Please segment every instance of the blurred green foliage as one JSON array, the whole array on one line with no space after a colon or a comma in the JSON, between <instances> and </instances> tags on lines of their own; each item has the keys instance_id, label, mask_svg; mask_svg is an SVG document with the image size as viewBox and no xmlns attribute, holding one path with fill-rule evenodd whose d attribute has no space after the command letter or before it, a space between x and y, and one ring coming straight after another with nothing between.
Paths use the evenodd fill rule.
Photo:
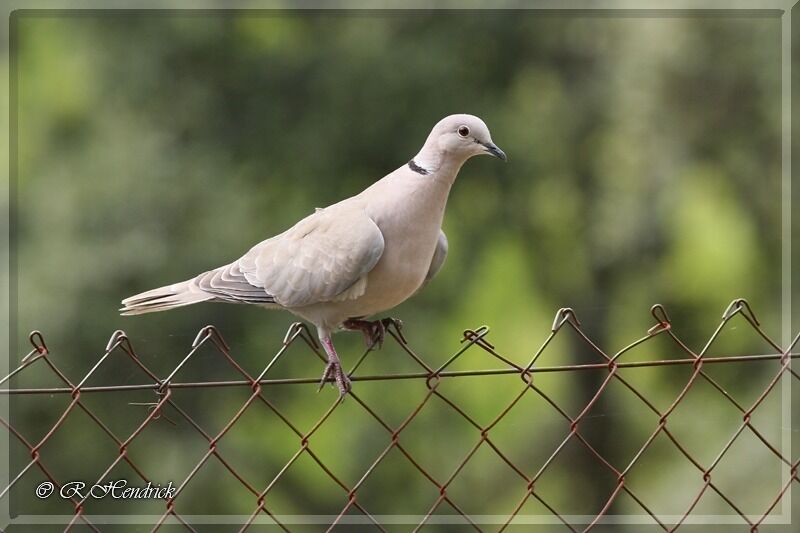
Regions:
<instances>
[{"instance_id":1,"label":"blurred green foliage","mask_svg":"<svg viewBox=\"0 0 800 533\"><path fill-rule=\"evenodd\" d=\"M391 313L404 321L410 344L435 366L457 351L462 329L488 323L497 351L524 365L547 335L556 309L571 305L594 340L611 354L640 336L654 323L647 310L656 301L666 306L683 341L700 350L732 298L748 297L769 333L780 339L780 89L780 19L775 16L720 14L645 17L531 12L331 12L52 14L15 15L19 138L17 194L18 335L40 328L65 374L77 380L96 361L113 329L125 329L145 363L163 376L184 356L198 328L217 324L242 367L257 375L278 348L292 316L245 306L205 305L133 318L116 315L121 298L224 264L314 210L356 193L415 154L434 122L453 112L481 115L510 159L506 166L484 157L466 163L451 194L444 226L450 240L450 257L430 287ZM261 405L254 405L219 445L223 455L257 487L264 487L297 449L298 439ZM351 485L389 442L389 434L348 400L311 440L311 448ZM440 480L446 479L479 435L435 398L405 430L400 441ZM627 390L613 383L584 424L587 438L624 467L658 421ZM702 483L699 474L661 437L629 477L635 492L657 512L680 515ZM493 431L497 444L530 473L535 472L568 430L548 404L530 395ZM616 481L574 443L537 486L554 507L570 514L596 513ZM395 449L359 492L359 501L374 514L424 514L437 492ZM735 429L738 413L707 384L695 387L669 423L703 461L710 462ZM510 513L526 488L485 446L454 482L450 493L467 513ZM88 420L75 415L42 451L57 478L94 480L117 454L113 444ZM131 456L157 481L180 481L208 448L190 426L153 424L131 446ZM749 512L763 512L780 479L776 463L753 435L744 435L718 473L719 482ZM275 513L337 514L345 496L305 455L270 494L266 506ZM213 458L178 501L178 512L250 514L255 502ZM520 390L518 376L444 381L441 388L484 425ZM214 434L247 398L247 390L176 391L174 398ZM356 383L357 394L398 425L427 392L423 382ZM306 431L335 398L333 388L316 395L312 386L285 386L264 392ZM68 397L13 398L13 420L35 442L57 418ZM152 400L152 393L84 396L121 436L135 429L146 411L127 402ZM539 383L575 416L605 375L601 372L542 377ZM625 373L664 410L685 384L691 369L662 368ZM743 398L754 398L772 376L777 365L708 370ZM771 351L735 320L710 351L719 355ZM30 498L39 479L32 470L14 496L12 510L27 513L70 513L63 502ZM238 377L209 350L201 353L176 379L224 380ZM367 358L363 372L414 371L414 364L392 342ZM564 337L548 349L540 362L550 365L597 361L581 344ZM297 346L276 368L275 376L318 376L323 365ZM102 368L90 384L142 383L144 376L120 357ZM767 436L780 440L778 396L769 396L758 422ZM360 335L341 334L335 339L347 366L363 351ZM681 356L667 341L626 354L628 360ZM486 355L471 349L455 368L496 367ZM13 386L58 385L44 373L26 372ZM713 493L701 501L697 513L731 513ZM93 502L92 513L126 513L125 503ZM610 512L642 512L624 494ZM547 513L533 500L521 512ZM15 450L15 466L27 464L26 452ZM121 465L111 477L136 476ZM154 502L148 512L161 513L164 503Z\"/></svg>"}]
</instances>

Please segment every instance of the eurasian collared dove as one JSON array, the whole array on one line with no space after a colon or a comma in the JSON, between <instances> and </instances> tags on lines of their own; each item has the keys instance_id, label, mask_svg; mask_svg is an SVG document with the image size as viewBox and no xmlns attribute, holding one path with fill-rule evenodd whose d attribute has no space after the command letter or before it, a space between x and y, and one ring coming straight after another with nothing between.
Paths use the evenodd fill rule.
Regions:
<instances>
[{"instance_id":1,"label":"eurasian collared dove","mask_svg":"<svg viewBox=\"0 0 800 533\"><path fill-rule=\"evenodd\" d=\"M122 315L131 315L166 310L206 301L255 304L263 307L285 309L315 325L329 360L320 385L333 378L343 396L350 390L350 379L343 370L330 335L339 328L362 331L373 344L382 341L384 322L365 320L370 316L393 308L414 294L436 274L445 260L448 244L441 227L448 194L460 168L467 159L478 154L490 154L505 161L507 155L492 142L489 130L480 118L465 114L447 116L435 125L418 154L407 163L376 182L359 194L314 212L284 232L257 244L238 260L185 281L148 291L123 300Z\"/></svg>"}]
</instances>

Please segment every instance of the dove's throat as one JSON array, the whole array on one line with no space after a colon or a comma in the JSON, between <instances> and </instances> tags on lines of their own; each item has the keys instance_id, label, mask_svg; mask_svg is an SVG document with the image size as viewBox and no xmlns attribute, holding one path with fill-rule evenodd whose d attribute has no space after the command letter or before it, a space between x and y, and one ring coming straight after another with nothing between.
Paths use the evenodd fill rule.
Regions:
<instances>
[{"instance_id":1,"label":"dove's throat","mask_svg":"<svg viewBox=\"0 0 800 533\"><path fill-rule=\"evenodd\" d=\"M416 172L426 177L452 185L459 171L466 159L441 152L442 151L423 148L409 163L409 167Z\"/></svg>"}]
</instances>

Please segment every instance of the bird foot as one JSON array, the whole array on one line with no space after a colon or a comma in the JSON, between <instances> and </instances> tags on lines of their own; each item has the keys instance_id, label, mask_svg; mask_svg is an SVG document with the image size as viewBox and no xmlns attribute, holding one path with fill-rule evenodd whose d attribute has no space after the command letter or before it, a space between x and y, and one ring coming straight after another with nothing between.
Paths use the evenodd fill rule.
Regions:
<instances>
[{"instance_id":1,"label":"bird foot","mask_svg":"<svg viewBox=\"0 0 800 533\"><path fill-rule=\"evenodd\" d=\"M385 339L387 328L393 324L399 333L403 325L399 319L389 317L379 320L371 321L356 319L349 319L342 324L346 329L353 330L359 330L364 334L365 342L368 349L381 348Z\"/></svg>"},{"instance_id":2,"label":"bird foot","mask_svg":"<svg viewBox=\"0 0 800 533\"><path fill-rule=\"evenodd\" d=\"M340 393L340 397L346 395L351 389L351 383L349 378L343 370L340 361L329 361L326 366L321 379L318 391L322 389L326 382L335 382Z\"/></svg>"}]
</instances>

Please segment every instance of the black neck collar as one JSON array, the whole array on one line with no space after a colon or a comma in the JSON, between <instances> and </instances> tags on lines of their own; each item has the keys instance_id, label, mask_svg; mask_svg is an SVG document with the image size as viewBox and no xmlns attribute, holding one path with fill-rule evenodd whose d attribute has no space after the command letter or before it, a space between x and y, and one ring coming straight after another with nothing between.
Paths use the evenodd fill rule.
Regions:
<instances>
[{"instance_id":1,"label":"black neck collar","mask_svg":"<svg viewBox=\"0 0 800 533\"><path fill-rule=\"evenodd\" d=\"M426 169L420 166L413 159L408 162L408 167L413 171L422 175L428 175L429 171Z\"/></svg>"}]
</instances>

